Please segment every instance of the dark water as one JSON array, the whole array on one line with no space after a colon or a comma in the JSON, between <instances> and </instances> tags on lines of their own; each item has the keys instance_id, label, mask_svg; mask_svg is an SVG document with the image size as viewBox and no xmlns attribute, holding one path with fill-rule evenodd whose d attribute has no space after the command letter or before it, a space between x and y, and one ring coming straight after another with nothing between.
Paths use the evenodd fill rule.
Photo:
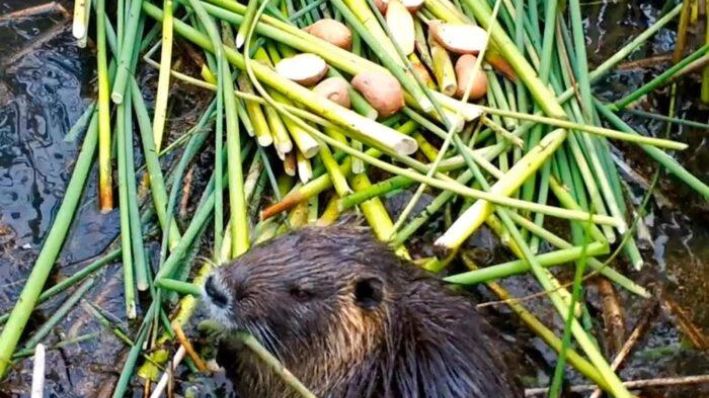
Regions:
<instances>
[{"instance_id":1,"label":"dark water","mask_svg":"<svg viewBox=\"0 0 709 398\"><path fill-rule=\"evenodd\" d=\"M84 133L75 141L65 141L66 134L84 110L93 94L93 73L95 62L89 49L79 49L70 34L70 22L59 12L50 12L36 17L0 22L0 150L0 295L0 307L4 313L13 305L60 205ZM112 336L105 333L82 346L72 345L60 351L51 351L48 356L47 389L55 396L92 396L106 373L114 371L116 350L121 347ZM100 215L95 202L96 176L94 171L89 180L84 201L51 278L56 279L74 272L87 260L103 252L119 231L116 214ZM82 310L74 310L48 338L55 341L102 330L97 323ZM115 270L111 269L96 284L102 288L92 290L87 296L122 318L120 284L110 281ZM3 384L2 390L7 393L27 390L27 360L21 370ZM50 302L33 316L30 325L37 324L50 315L56 304ZM0 2L0 14L4 15L31 2Z\"/></svg>"},{"instance_id":2,"label":"dark water","mask_svg":"<svg viewBox=\"0 0 709 398\"><path fill-rule=\"evenodd\" d=\"M66 134L94 95L93 74L95 64L91 50L77 48L70 33L70 23L59 11L25 19L0 20L0 193L0 312L11 308L59 207L81 140L65 141ZM709 236L707 204L683 185L670 178L663 178L649 215L645 218L650 238L640 242L647 264L641 272L627 272L631 277L662 293L657 295L674 303L686 313L688 320L706 336L709 328ZM680 328L677 315L661 306L656 312L650 329L621 373L624 378L632 379L709 373L709 361L703 352L694 348ZM96 340L49 352L47 389L54 397L92 396L119 371L121 346L110 333L102 332ZM597 65L655 20L661 5L653 2L621 2L617 4L593 3L585 6L589 58L592 65ZM73 272L105 249L118 233L117 214L100 215L95 202L96 176L94 171L90 176L83 203L52 276L54 280ZM671 137L690 143L690 148L676 156L688 169L704 181L709 180L708 132L695 129L672 127ZM652 68L613 73L596 86L598 95L610 99L618 98L649 79L668 64ZM87 297L123 320L120 280L112 276L121 270L112 265ZM626 161L639 175L626 175L626 180L638 199L642 196L644 181L649 181L655 166L637 148L619 145L617 155ZM696 77L680 81L679 117L709 123L708 109L697 104L699 90ZM49 338L57 340L101 330L94 319L78 308L71 312ZM674 31L666 29L630 58L637 59L672 51ZM28 385L30 364L26 360L0 390L8 394L25 392ZM543 383L554 360L540 342L531 340L539 355L529 361L537 365L537 383ZM698 397L709 392L695 388L653 389L647 397ZM628 330L632 327L645 303L620 292L626 310ZM625 118L642 133L663 134L664 124L637 117ZM664 89L648 98L651 109L663 114L667 112L668 100ZM0 15L40 2L10 1L0 2ZM58 304L52 301L37 311L29 326L40 324ZM507 286L516 294L525 295L530 285L512 279ZM545 320L553 318L547 305L533 306Z\"/></svg>"}]
</instances>

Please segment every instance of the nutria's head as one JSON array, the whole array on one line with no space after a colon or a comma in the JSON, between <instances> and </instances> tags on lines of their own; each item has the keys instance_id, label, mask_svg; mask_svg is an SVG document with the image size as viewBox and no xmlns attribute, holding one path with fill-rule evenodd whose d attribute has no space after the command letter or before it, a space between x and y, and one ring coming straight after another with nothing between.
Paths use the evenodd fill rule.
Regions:
<instances>
[{"instance_id":1,"label":"nutria's head","mask_svg":"<svg viewBox=\"0 0 709 398\"><path fill-rule=\"evenodd\" d=\"M318 396L367 397L463 396L476 398L494 396L505 398L522 396L494 351L498 350L493 335L483 332L485 324L468 298L446 289L442 281L400 259L385 245L379 242L364 228L337 226L324 228L306 228L283 236L256 247L210 276L205 285L205 299L213 315L229 328L248 331L277 356L287 368ZM220 351L220 362L236 381L241 396L296 397L294 391L247 350L229 347Z\"/></svg>"},{"instance_id":2,"label":"nutria's head","mask_svg":"<svg viewBox=\"0 0 709 398\"><path fill-rule=\"evenodd\" d=\"M215 271L205 282L205 299L214 317L230 328L248 331L282 359L312 357L318 353L336 353L340 361L356 360L355 356L368 350L382 337L391 313L390 303L396 294L392 281L394 272L401 268L391 263L398 261L386 246L376 241L370 233L359 228L338 226L326 228L307 228L280 237L254 248L230 264Z\"/></svg>"}]
</instances>

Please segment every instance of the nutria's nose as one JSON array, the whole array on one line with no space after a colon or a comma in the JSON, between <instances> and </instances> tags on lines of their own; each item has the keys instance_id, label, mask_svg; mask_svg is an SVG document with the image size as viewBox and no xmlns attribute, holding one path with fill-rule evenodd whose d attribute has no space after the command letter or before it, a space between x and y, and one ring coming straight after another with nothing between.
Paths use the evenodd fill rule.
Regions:
<instances>
[{"instance_id":1,"label":"nutria's nose","mask_svg":"<svg viewBox=\"0 0 709 398\"><path fill-rule=\"evenodd\" d=\"M229 299L227 295L218 284L215 279L215 275L210 275L207 279L205 283L205 291L207 295L210 299L213 304L221 308L226 308L229 304Z\"/></svg>"}]
</instances>

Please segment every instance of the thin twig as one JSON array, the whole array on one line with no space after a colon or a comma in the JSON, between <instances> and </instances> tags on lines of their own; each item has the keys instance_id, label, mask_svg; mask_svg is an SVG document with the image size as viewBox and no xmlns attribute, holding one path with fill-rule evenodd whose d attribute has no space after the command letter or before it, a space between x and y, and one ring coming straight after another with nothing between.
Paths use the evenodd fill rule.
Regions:
<instances>
[{"instance_id":1,"label":"thin twig","mask_svg":"<svg viewBox=\"0 0 709 398\"><path fill-rule=\"evenodd\" d=\"M631 389L634 389L648 387L665 387L681 385L700 384L705 384L709 383L709 375L697 375L695 376L688 376L661 378L634 380L623 382L623 385ZM525 389L525 397L529 397L533 396L546 394L549 390L545 387L537 388ZM594 390L597 386L586 384L584 385L574 385L569 388L569 392L585 392Z\"/></svg>"},{"instance_id":2,"label":"thin twig","mask_svg":"<svg viewBox=\"0 0 709 398\"><path fill-rule=\"evenodd\" d=\"M208 370L206 365L204 361L197 353L194 349L191 343L184 333L179 323L177 322L172 322L172 327L178 340L187 353L196 365L200 372L205 372Z\"/></svg>"},{"instance_id":3,"label":"thin twig","mask_svg":"<svg viewBox=\"0 0 709 398\"><path fill-rule=\"evenodd\" d=\"M628 71L638 69L643 69L667 63L671 61L672 57L672 53L666 53L636 60L629 61L622 63L617 66L617 70Z\"/></svg>"},{"instance_id":4,"label":"thin twig","mask_svg":"<svg viewBox=\"0 0 709 398\"><path fill-rule=\"evenodd\" d=\"M622 347L626 336L625 319L623 308L619 302L618 297L613 287L609 281L603 278L599 278L596 283L601 300L602 308L602 316L606 338L608 341L606 342L607 354L610 355L618 353Z\"/></svg>"},{"instance_id":5,"label":"thin twig","mask_svg":"<svg viewBox=\"0 0 709 398\"><path fill-rule=\"evenodd\" d=\"M691 316L671 298L665 296L662 300L662 308L676 319L676 324L683 333L691 342L694 347L700 350L703 350L709 347L709 340L699 328L692 321Z\"/></svg>"},{"instance_id":6,"label":"thin twig","mask_svg":"<svg viewBox=\"0 0 709 398\"><path fill-rule=\"evenodd\" d=\"M19 19L28 18L54 11L59 12L66 19L69 15L68 11L60 4L54 1L40 5L33 6L22 9L0 16L0 22L11 21L15 21Z\"/></svg>"},{"instance_id":7,"label":"thin twig","mask_svg":"<svg viewBox=\"0 0 709 398\"><path fill-rule=\"evenodd\" d=\"M641 318L632 332L622 347L616 355L611 364L611 367L615 372L627 357L634 347L639 339L644 335L649 325L656 308L657 302L653 299L643 312ZM596 388L589 398L599 398L603 390Z\"/></svg>"},{"instance_id":8,"label":"thin twig","mask_svg":"<svg viewBox=\"0 0 709 398\"><path fill-rule=\"evenodd\" d=\"M160 398L168 383L170 376L170 370L166 368L166 370L161 377L158 383L155 387L150 396L150 398ZM175 369L180 364L184 357L186 353L184 346L180 346L178 350L175 354L172 360L172 364L171 369Z\"/></svg>"},{"instance_id":9,"label":"thin twig","mask_svg":"<svg viewBox=\"0 0 709 398\"><path fill-rule=\"evenodd\" d=\"M45 44L63 33L69 29L69 24L63 23L54 26L33 39L27 46L6 58L0 63L0 67L3 69L11 69L15 66L13 64L26 55L27 55L36 51Z\"/></svg>"}]
</instances>

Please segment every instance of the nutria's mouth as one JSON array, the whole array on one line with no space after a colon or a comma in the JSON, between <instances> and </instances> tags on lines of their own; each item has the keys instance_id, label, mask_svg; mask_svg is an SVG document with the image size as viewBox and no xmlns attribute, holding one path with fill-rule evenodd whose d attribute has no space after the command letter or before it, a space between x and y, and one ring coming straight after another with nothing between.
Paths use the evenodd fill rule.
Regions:
<instances>
[{"instance_id":1,"label":"nutria's mouth","mask_svg":"<svg viewBox=\"0 0 709 398\"><path fill-rule=\"evenodd\" d=\"M203 299L207 306L212 317L222 324L236 330L235 317L232 300L222 279L218 273L212 273L207 279L204 286Z\"/></svg>"}]
</instances>

